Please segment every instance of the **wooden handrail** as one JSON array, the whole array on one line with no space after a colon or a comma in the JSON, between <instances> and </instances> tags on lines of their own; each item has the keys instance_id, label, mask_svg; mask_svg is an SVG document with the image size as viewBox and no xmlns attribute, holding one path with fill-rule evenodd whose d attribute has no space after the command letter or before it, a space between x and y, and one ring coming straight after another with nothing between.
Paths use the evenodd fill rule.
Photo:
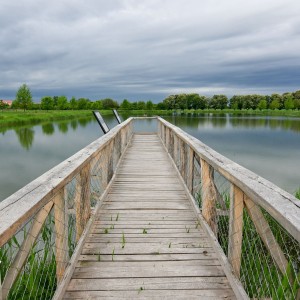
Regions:
<instances>
[{"instance_id":1,"label":"wooden handrail","mask_svg":"<svg viewBox=\"0 0 300 300\"><path fill-rule=\"evenodd\" d=\"M206 162L230 182L246 194L248 198L252 200L256 204L264 209L284 228L300 243L300 201L298 200L292 195L265 179L245 168L225 157L212 149L200 141L174 125L159 117L158 118L159 122L163 125L159 130L160 133L164 142L166 141L166 128L174 133L178 138L189 146L200 158Z\"/></svg>"},{"instance_id":2,"label":"wooden handrail","mask_svg":"<svg viewBox=\"0 0 300 300\"><path fill-rule=\"evenodd\" d=\"M44 206L73 178L75 174L79 173L82 169L90 163L93 158L97 156L100 151L109 144L112 139L134 119L130 118L113 128L109 133L103 136L78 152L41 176L24 187L0 203L0 247L2 246L20 229Z\"/></svg>"}]
</instances>

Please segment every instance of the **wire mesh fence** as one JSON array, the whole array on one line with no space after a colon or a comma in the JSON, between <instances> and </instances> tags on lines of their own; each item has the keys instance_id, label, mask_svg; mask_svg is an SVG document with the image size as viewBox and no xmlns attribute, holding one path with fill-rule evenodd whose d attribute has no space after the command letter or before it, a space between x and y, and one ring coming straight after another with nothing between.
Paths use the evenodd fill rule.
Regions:
<instances>
[{"instance_id":1,"label":"wire mesh fence","mask_svg":"<svg viewBox=\"0 0 300 300\"><path fill-rule=\"evenodd\" d=\"M232 268L233 273L241 282L249 298L256 299L300 299L300 245L298 240L279 222L280 218L276 219L268 211L255 202L242 190L231 181L231 175L225 176L218 172L223 168L214 169L207 159L196 151L192 141L187 135L183 135L180 130L173 130L174 126L164 121L159 124L159 134L167 150L171 156L187 187L200 209L202 215L217 239ZM218 166L222 166L221 162L212 155L210 159L215 159ZM299 205L294 205L294 209L300 213ZM281 201L290 201L283 197ZM290 218L287 214L284 218Z\"/></svg>"},{"instance_id":2,"label":"wire mesh fence","mask_svg":"<svg viewBox=\"0 0 300 300\"><path fill-rule=\"evenodd\" d=\"M60 283L63 279L71 258L99 202L116 169L119 160L131 137L132 131L132 126L129 121L126 126L121 127L117 133L111 133L111 137L98 152L91 153L90 158L76 168L71 177L66 180L61 188L57 189L42 208L35 212L16 233L11 234L10 238L0 247L0 280L1 286L0 299L51 299ZM19 209L16 204L15 210Z\"/></svg>"}]
</instances>

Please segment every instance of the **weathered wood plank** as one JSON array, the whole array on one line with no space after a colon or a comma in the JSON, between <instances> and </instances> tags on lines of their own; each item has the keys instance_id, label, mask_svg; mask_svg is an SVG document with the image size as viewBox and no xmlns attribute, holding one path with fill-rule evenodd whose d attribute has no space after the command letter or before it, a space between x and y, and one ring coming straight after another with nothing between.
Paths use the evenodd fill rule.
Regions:
<instances>
[{"instance_id":1,"label":"weathered wood plank","mask_svg":"<svg viewBox=\"0 0 300 300\"><path fill-rule=\"evenodd\" d=\"M167 300L180 299L229 299L236 299L231 289L213 290L212 289L206 290L199 289L197 290L173 290L169 289L165 290L164 289L158 290L147 290L140 286L136 290L128 291L78 291L74 292L68 291L65 295L64 299L131 299L163 299Z\"/></svg>"},{"instance_id":2,"label":"weathered wood plank","mask_svg":"<svg viewBox=\"0 0 300 300\"><path fill-rule=\"evenodd\" d=\"M229 230L228 259L231 264L236 277L240 277L241 256L242 252L243 227L243 220L244 198L244 194L237 186L232 186L231 197L230 209Z\"/></svg>"},{"instance_id":3,"label":"weathered wood plank","mask_svg":"<svg viewBox=\"0 0 300 300\"><path fill-rule=\"evenodd\" d=\"M120 290L125 291L138 290L139 286L144 286L146 290L158 290L162 289L165 290L169 289L184 290L193 290L200 289L204 290L213 289L229 289L230 287L226 278L222 277L197 277L193 278L185 277L156 278L147 278L139 278L95 279L73 279L68 287L68 291L90 291L94 290L109 291L113 291Z\"/></svg>"}]
</instances>

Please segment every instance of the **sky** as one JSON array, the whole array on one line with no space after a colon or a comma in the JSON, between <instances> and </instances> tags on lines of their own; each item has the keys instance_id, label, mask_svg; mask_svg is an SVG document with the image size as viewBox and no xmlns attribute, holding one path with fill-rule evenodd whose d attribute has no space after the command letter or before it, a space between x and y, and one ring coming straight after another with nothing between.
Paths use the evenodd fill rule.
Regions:
<instances>
[{"instance_id":1,"label":"sky","mask_svg":"<svg viewBox=\"0 0 300 300\"><path fill-rule=\"evenodd\" d=\"M131 101L145 100L161 101L170 94L185 93L198 93L204 95L225 94L230 97L235 94L269 94L300 90L300 0L294 0L155 0L19 0L0 0L0 99L14 99L18 88L25 82L30 88L35 101L46 95L64 95L68 97L84 97L94 100L110 97L121 102L125 98Z\"/></svg>"}]
</instances>

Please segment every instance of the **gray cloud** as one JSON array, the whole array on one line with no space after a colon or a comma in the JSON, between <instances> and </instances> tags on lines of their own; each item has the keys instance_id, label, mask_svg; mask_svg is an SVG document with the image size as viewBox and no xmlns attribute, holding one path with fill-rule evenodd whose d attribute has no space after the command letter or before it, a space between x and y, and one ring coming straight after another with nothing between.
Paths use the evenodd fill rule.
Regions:
<instances>
[{"instance_id":1,"label":"gray cloud","mask_svg":"<svg viewBox=\"0 0 300 300\"><path fill-rule=\"evenodd\" d=\"M19 85L25 82L31 87L35 100L44 95L62 95L95 98L112 97L119 100L126 98L133 100L146 99L160 100L170 93L183 92L197 92L209 95L220 93L231 95L237 93L266 93L292 91L300 88L300 23L298 15L300 8L300 2L295 0L252 1L232 0L223 1L209 0L172 0L160 1L156 0L74 1L68 0L56 1L12 0L1 4L0 19L0 62L1 68L0 97L13 98Z\"/></svg>"}]
</instances>

